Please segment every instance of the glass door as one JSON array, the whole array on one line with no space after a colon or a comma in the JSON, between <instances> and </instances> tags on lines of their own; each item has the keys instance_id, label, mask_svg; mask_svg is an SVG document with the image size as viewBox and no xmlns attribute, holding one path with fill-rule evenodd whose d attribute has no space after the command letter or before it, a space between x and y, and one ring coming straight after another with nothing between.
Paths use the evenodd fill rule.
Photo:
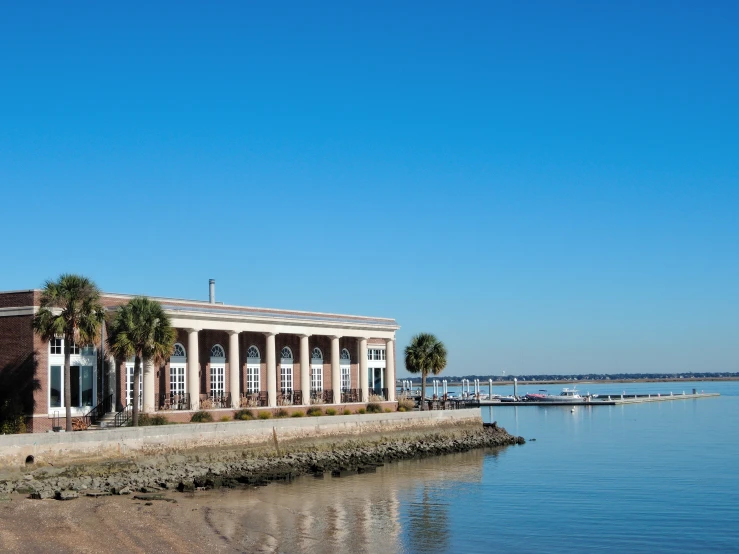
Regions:
<instances>
[{"instance_id":1,"label":"glass door","mask_svg":"<svg viewBox=\"0 0 739 554\"><path fill-rule=\"evenodd\" d=\"M70 378L71 408L92 408L94 400L93 391L93 366L70 366Z\"/></svg>"}]
</instances>

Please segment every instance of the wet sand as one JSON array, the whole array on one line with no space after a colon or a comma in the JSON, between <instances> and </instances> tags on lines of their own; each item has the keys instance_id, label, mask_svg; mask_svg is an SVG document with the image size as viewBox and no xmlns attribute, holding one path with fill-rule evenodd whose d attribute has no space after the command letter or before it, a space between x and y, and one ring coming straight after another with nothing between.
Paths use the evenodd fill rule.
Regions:
<instances>
[{"instance_id":1,"label":"wet sand","mask_svg":"<svg viewBox=\"0 0 739 554\"><path fill-rule=\"evenodd\" d=\"M156 552L177 553L194 552L227 553L235 552L386 553L403 551L400 517L401 500L404 494L427 481L441 480L453 469L456 478L475 483L481 481L483 457L500 449L479 449L474 451L418 460L407 460L378 468L377 473L335 478L326 475L322 480L307 475L293 481L243 489L223 489L190 493L167 492L165 496L177 502L136 500L132 496L84 497L70 501L32 500L14 493L10 502L0 502L0 552Z\"/></svg>"}]
</instances>

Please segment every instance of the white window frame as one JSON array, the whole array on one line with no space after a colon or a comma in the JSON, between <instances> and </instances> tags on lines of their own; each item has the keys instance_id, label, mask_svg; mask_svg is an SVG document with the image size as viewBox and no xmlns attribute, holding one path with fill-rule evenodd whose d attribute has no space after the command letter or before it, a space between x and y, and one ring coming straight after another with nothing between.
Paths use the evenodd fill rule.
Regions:
<instances>
[{"instance_id":1,"label":"white window frame","mask_svg":"<svg viewBox=\"0 0 739 554\"><path fill-rule=\"evenodd\" d=\"M126 361L126 387L125 394L126 406L132 404L132 398L135 392L132 386L135 367L134 361ZM139 377L139 389L140 393L139 402L139 409L141 409L143 400L143 361L142 364Z\"/></svg>"},{"instance_id":2,"label":"white window frame","mask_svg":"<svg viewBox=\"0 0 739 554\"><path fill-rule=\"evenodd\" d=\"M186 393L186 373L187 369L185 364L177 363L170 363L170 393L174 395Z\"/></svg>"},{"instance_id":3,"label":"white window frame","mask_svg":"<svg viewBox=\"0 0 739 554\"><path fill-rule=\"evenodd\" d=\"M293 385L293 363L289 364L281 364L280 371L280 392L283 394L287 394L289 390L291 392L294 390Z\"/></svg>"},{"instance_id":4,"label":"white window frame","mask_svg":"<svg viewBox=\"0 0 739 554\"><path fill-rule=\"evenodd\" d=\"M293 365L294 359L292 351L289 347L285 346L281 350L280 377L280 393L285 394L289 391L294 391L293 370Z\"/></svg>"},{"instance_id":5,"label":"white window frame","mask_svg":"<svg viewBox=\"0 0 739 554\"><path fill-rule=\"evenodd\" d=\"M312 393L313 392L323 391L323 364L319 365L311 365L311 385L310 389Z\"/></svg>"},{"instance_id":6,"label":"white window frame","mask_svg":"<svg viewBox=\"0 0 739 554\"><path fill-rule=\"evenodd\" d=\"M250 345L247 350L247 363L245 384L245 390L247 394L253 394L261 392L261 360L259 348L254 345Z\"/></svg>"},{"instance_id":7,"label":"white window frame","mask_svg":"<svg viewBox=\"0 0 739 554\"><path fill-rule=\"evenodd\" d=\"M346 365L341 365L341 391L349 391L351 388L351 377L350 366Z\"/></svg>"},{"instance_id":8,"label":"white window frame","mask_svg":"<svg viewBox=\"0 0 739 554\"><path fill-rule=\"evenodd\" d=\"M225 393L225 365L219 364L212 364L210 367L210 397L223 396Z\"/></svg>"},{"instance_id":9,"label":"white window frame","mask_svg":"<svg viewBox=\"0 0 739 554\"><path fill-rule=\"evenodd\" d=\"M81 355L81 349L73 344L70 356L70 366L79 366L81 373L83 368L91 368L92 390L92 405L72 406L72 413L76 416L83 415L89 412L98 402L97 391L97 378L98 374L97 351L93 344ZM51 387L47 386L47 400L48 414L52 415L60 410L65 410L64 355L64 338L55 338L48 342L47 381L50 385L52 367L60 366L60 407L51 407ZM60 353L55 353L56 347L60 348ZM51 346L54 341L54 347ZM82 373L79 378L82 379ZM82 388L79 393L82 394Z\"/></svg>"},{"instance_id":10,"label":"white window frame","mask_svg":"<svg viewBox=\"0 0 739 554\"><path fill-rule=\"evenodd\" d=\"M245 384L246 392L250 394L258 393L261 391L260 374L260 366L252 364L247 364L246 375L246 382Z\"/></svg>"}]
</instances>

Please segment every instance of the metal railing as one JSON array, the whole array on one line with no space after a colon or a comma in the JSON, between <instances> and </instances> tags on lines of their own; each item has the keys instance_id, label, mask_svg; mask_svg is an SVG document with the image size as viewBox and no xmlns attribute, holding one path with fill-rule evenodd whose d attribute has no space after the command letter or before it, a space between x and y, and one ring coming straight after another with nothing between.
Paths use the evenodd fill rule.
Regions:
<instances>
[{"instance_id":1,"label":"metal railing","mask_svg":"<svg viewBox=\"0 0 739 554\"><path fill-rule=\"evenodd\" d=\"M190 393L171 393L166 393L160 394L159 410L189 410L191 406L190 399Z\"/></svg>"},{"instance_id":2,"label":"metal railing","mask_svg":"<svg viewBox=\"0 0 739 554\"><path fill-rule=\"evenodd\" d=\"M117 412L114 421L114 427L120 427L125 425L131 420L132 412L132 405L130 404L125 406L121 411Z\"/></svg>"},{"instance_id":3,"label":"metal railing","mask_svg":"<svg viewBox=\"0 0 739 554\"><path fill-rule=\"evenodd\" d=\"M200 409L210 409L231 408L231 393L223 393L221 394L213 394L209 396L204 394L200 395Z\"/></svg>"},{"instance_id":4,"label":"metal railing","mask_svg":"<svg viewBox=\"0 0 739 554\"><path fill-rule=\"evenodd\" d=\"M360 395L360 391L357 389L343 389L341 395L342 403L352 403L359 402Z\"/></svg>"}]
</instances>

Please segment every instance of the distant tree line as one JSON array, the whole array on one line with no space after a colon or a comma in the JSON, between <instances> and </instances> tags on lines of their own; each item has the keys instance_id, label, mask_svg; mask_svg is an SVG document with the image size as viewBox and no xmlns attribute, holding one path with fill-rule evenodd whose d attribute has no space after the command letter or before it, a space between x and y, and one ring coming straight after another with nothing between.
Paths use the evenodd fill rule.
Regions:
<instances>
[{"instance_id":1,"label":"distant tree line","mask_svg":"<svg viewBox=\"0 0 739 554\"><path fill-rule=\"evenodd\" d=\"M599 381L641 379L694 379L717 378L739 378L739 372L687 372L685 373L624 373L602 374L572 374L568 375L554 374L519 375L476 375L448 376L442 377L450 381L459 381L466 378L472 381L476 379L486 382L491 379L495 382L509 382L515 378L519 381ZM410 378L409 380L420 383L421 378Z\"/></svg>"}]
</instances>

